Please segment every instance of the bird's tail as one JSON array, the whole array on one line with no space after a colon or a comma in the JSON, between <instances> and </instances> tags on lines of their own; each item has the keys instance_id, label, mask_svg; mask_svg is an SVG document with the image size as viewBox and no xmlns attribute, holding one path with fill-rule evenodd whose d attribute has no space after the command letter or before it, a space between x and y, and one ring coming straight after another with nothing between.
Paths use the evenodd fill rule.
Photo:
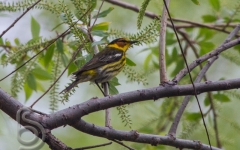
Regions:
<instances>
[{"instance_id":1,"label":"bird's tail","mask_svg":"<svg viewBox=\"0 0 240 150\"><path fill-rule=\"evenodd\" d=\"M67 93L68 92L74 87L78 84L78 80L76 80L69 85L62 91L58 94L64 93Z\"/></svg>"}]
</instances>

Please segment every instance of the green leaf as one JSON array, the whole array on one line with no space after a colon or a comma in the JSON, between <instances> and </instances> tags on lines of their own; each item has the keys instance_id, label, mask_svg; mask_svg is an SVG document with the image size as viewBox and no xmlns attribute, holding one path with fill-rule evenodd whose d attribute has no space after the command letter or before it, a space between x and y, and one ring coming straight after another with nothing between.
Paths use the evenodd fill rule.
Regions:
<instances>
[{"instance_id":1,"label":"green leaf","mask_svg":"<svg viewBox=\"0 0 240 150\"><path fill-rule=\"evenodd\" d=\"M90 0L89 3L90 4L92 5L88 7L91 7L90 12L94 11L97 5L97 0ZM78 17L78 19L79 19L79 18Z\"/></svg>"},{"instance_id":2,"label":"green leaf","mask_svg":"<svg viewBox=\"0 0 240 150\"><path fill-rule=\"evenodd\" d=\"M201 118L201 114L199 113L189 113L186 115L186 119L190 121L196 121L200 119Z\"/></svg>"},{"instance_id":3,"label":"green leaf","mask_svg":"<svg viewBox=\"0 0 240 150\"><path fill-rule=\"evenodd\" d=\"M94 30L98 30L107 31L109 27L110 22L101 22L103 23L95 24L92 29L94 32Z\"/></svg>"},{"instance_id":4,"label":"green leaf","mask_svg":"<svg viewBox=\"0 0 240 150\"><path fill-rule=\"evenodd\" d=\"M32 37L34 38L39 37L40 30L40 26L38 22L33 18L35 17L31 17L31 29Z\"/></svg>"},{"instance_id":5,"label":"green leaf","mask_svg":"<svg viewBox=\"0 0 240 150\"><path fill-rule=\"evenodd\" d=\"M171 33L166 34L169 36L166 37L166 41L167 45L171 45L177 43L175 36L175 34Z\"/></svg>"},{"instance_id":6,"label":"green leaf","mask_svg":"<svg viewBox=\"0 0 240 150\"><path fill-rule=\"evenodd\" d=\"M61 13L60 15L60 19L65 22L67 21L67 18L65 13Z\"/></svg>"},{"instance_id":7,"label":"green leaf","mask_svg":"<svg viewBox=\"0 0 240 150\"><path fill-rule=\"evenodd\" d=\"M178 58L179 58L178 52L176 47L175 46L171 54L168 49L166 52L166 59L167 57L166 62L167 66L168 66L175 62L176 61L172 61L177 59Z\"/></svg>"},{"instance_id":8,"label":"green leaf","mask_svg":"<svg viewBox=\"0 0 240 150\"><path fill-rule=\"evenodd\" d=\"M191 0L194 4L199 5L200 5L199 1L197 0Z\"/></svg>"},{"instance_id":9,"label":"green leaf","mask_svg":"<svg viewBox=\"0 0 240 150\"><path fill-rule=\"evenodd\" d=\"M19 46L20 44L20 42L18 38L15 38L14 40L15 44Z\"/></svg>"},{"instance_id":10,"label":"green leaf","mask_svg":"<svg viewBox=\"0 0 240 150\"><path fill-rule=\"evenodd\" d=\"M53 44L50 46L49 46L44 57L44 63L45 67L48 67L49 63L53 60L52 59L54 53L55 45Z\"/></svg>"},{"instance_id":11,"label":"green leaf","mask_svg":"<svg viewBox=\"0 0 240 150\"><path fill-rule=\"evenodd\" d=\"M4 39L0 38L0 44L4 44L3 40Z\"/></svg>"},{"instance_id":12,"label":"green leaf","mask_svg":"<svg viewBox=\"0 0 240 150\"><path fill-rule=\"evenodd\" d=\"M94 46L106 43L106 41L102 40L100 41L98 41L91 43L91 47L95 47Z\"/></svg>"},{"instance_id":13,"label":"green leaf","mask_svg":"<svg viewBox=\"0 0 240 150\"><path fill-rule=\"evenodd\" d=\"M211 42L209 42L202 41L198 43L200 44L199 45L201 48L200 54L202 55L207 53L208 52L214 49L215 45Z\"/></svg>"},{"instance_id":14,"label":"green leaf","mask_svg":"<svg viewBox=\"0 0 240 150\"><path fill-rule=\"evenodd\" d=\"M171 74L171 76L175 76L180 70L184 68L185 64L183 60L183 59L184 58L180 59L176 61L175 60L176 66L174 70ZM179 58L181 58L180 56Z\"/></svg>"},{"instance_id":15,"label":"green leaf","mask_svg":"<svg viewBox=\"0 0 240 150\"><path fill-rule=\"evenodd\" d=\"M7 58L6 53L4 53L3 55L2 53L1 60L3 62L5 62L8 57Z\"/></svg>"},{"instance_id":16,"label":"green leaf","mask_svg":"<svg viewBox=\"0 0 240 150\"><path fill-rule=\"evenodd\" d=\"M109 93L112 95L118 94L119 93L115 86L113 85L111 81L109 83Z\"/></svg>"},{"instance_id":17,"label":"green leaf","mask_svg":"<svg viewBox=\"0 0 240 150\"><path fill-rule=\"evenodd\" d=\"M63 44L61 40L59 38L56 42L58 52L61 53L65 52L64 51L63 48Z\"/></svg>"},{"instance_id":18,"label":"green leaf","mask_svg":"<svg viewBox=\"0 0 240 150\"><path fill-rule=\"evenodd\" d=\"M25 102L29 99L33 92L33 90L29 87L27 83L25 83L24 86L25 98L26 96L25 101Z\"/></svg>"},{"instance_id":19,"label":"green leaf","mask_svg":"<svg viewBox=\"0 0 240 150\"><path fill-rule=\"evenodd\" d=\"M204 104L205 106L209 106L210 105L210 101L208 97L207 96L204 100Z\"/></svg>"},{"instance_id":20,"label":"green leaf","mask_svg":"<svg viewBox=\"0 0 240 150\"><path fill-rule=\"evenodd\" d=\"M126 64L130 66L136 66L136 65L133 61L128 58L126 58Z\"/></svg>"},{"instance_id":21,"label":"green leaf","mask_svg":"<svg viewBox=\"0 0 240 150\"><path fill-rule=\"evenodd\" d=\"M202 17L203 21L207 23L214 22L217 20L217 17L212 15L203 15Z\"/></svg>"},{"instance_id":22,"label":"green leaf","mask_svg":"<svg viewBox=\"0 0 240 150\"><path fill-rule=\"evenodd\" d=\"M36 81L34 75L30 73L27 77L27 79L26 80L28 85L31 89L36 91L37 87Z\"/></svg>"},{"instance_id":23,"label":"green leaf","mask_svg":"<svg viewBox=\"0 0 240 150\"><path fill-rule=\"evenodd\" d=\"M41 67L37 67L32 70L32 74L37 78L41 80L51 80L52 78L51 74L47 71L41 68Z\"/></svg>"},{"instance_id":24,"label":"green leaf","mask_svg":"<svg viewBox=\"0 0 240 150\"><path fill-rule=\"evenodd\" d=\"M43 92L45 92L46 91L44 87L46 87L42 85L42 82L38 82L37 80L37 90ZM43 84L44 84L44 83L43 82Z\"/></svg>"},{"instance_id":25,"label":"green leaf","mask_svg":"<svg viewBox=\"0 0 240 150\"><path fill-rule=\"evenodd\" d=\"M26 43L29 44L34 43L39 41L43 38L41 37L36 37L31 39Z\"/></svg>"},{"instance_id":26,"label":"green leaf","mask_svg":"<svg viewBox=\"0 0 240 150\"><path fill-rule=\"evenodd\" d=\"M60 26L66 22L63 22L58 24L53 28L50 30L53 31Z\"/></svg>"},{"instance_id":27,"label":"green leaf","mask_svg":"<svg viewBox=\"0 0 240 150\"><path fill-rule=\"evenodd\" d=\"M214 10L215 9L217 11L221 10L220 9L220 4L219 0L209 0L210 4Z\"/></svg>"},{"instance_id":28,"label":"green leaf","mask_svg":"<svg viewBox=\"0 0 240 150\"><path fill-rule=\"evenodd\" d=\"M215 35L214 32L209 30L210 29L203 28L201 29L200 30L198 36L196 38L197 40L208 41L206 40L213 39L211 38Z\"/></svg>"},{"instance_id":29,"label":"green leaf","mask_svg":"<svg viewBox=\"0 0 240 150\"><path fill-rule=\"evenodd\" d=\"M235 50L240 53L240 45L237 45L233 47L234 49Z\"/></svg>"},{"instance_id":30,"label":"green leaf","mask_svg":"<svg viewBox=\"0 0 240 150\"><path fill-rule=\"evenodd\" d=\"M78 69L76 65L73 63L71 63L68 68L68 75L70 75L70 74Z\"/></svg>"},{"instance_id":31,"label":"green leaf","mask_svg":"<svg viewBox=\"0 0 240 150\"><path fill-rule=\"evenodd\" d=\"M113 77L115 78L111 79L111 81L110 81L112 85L116 86L121 85L118 81L118 78L117 77Z\"/></svg>"},{"instance_id":32,"label":"green leaf","mask_svg":"<svg viewBox=\"0 0 240 150\"><path fill-rule=\"evenodd\" d=\"M66 67L68 65L69 61L66 55L64 53L61 55L61 59L63 63L64 67Z\"/></svg>"},{"instance_id":33,"label":"green leaf","mask_svg":"<svg viewBox=\"0 0 240 150\"><path fill-rule=\"evenodd\" d=\"M103 11L98 14L98 17L97 15L93 16L93 18L97 18L95 17L100 18L105 17L115 8L113 7L109 7L108 9Z\"/></svg>"},{"instance_id":34,"label":"green leaf","mask_svg":"<svg viewBox=\"0 0 240 150\"><path fill-rule=\"evenodd\" d=\"M144 0L139 11L137 22L137 28L140 29L141 27L143 18L145 14L146 9L150 1L151 0Z\"/></svg>"},{"instance_id":35,"label":"green leaf","mask_svg":"<svg viewBox=\"0 0 240 150\"><path fill-rule=\"evenodd\" d=\"M230 99L227 95L218 93L219 94L215 94L213 95L214 99L215 99L220 102L229 102L230 100Z\"/></svg>"},{"instance_id":36,"label":"green leaf","mask_svg":"<svg viewBox=\"0 0 240 150\"><path fill-rule=\"evenodd\" d=\"M146 71L150 63L150 61L152 58L152 54L150 53L146 58L144 62L144 68Z\"/></svg>"},{"instance_id":37,"label":"green leaf","mask_svg":"<svg viewBox=\"0 0 240 150\"><path fill-rule=\"evenodd\" d=\"M11 46L11 42L7 40L6 39L5 43L7 46Z\"/></svg>"},{"instance_id":38,"label":"green leaf","mask_svg":"<svg viewBox=\"0 0 240 150\"><path fill-rule=\"evenodd\" d=\"M112 95L118 94L119 93L117 89L116 90L116 86L121 85L118 81L118 78L115 77L109 81L109 93Z\"/></svg>"},{"instance_id":39,"label":"green leaf","mask_svg":"<svg viewBox=\"0 0 240 150\"><path fill-rule=\"evenodd\" d=\"M95 31L91 31L91 34L102 37L104 37L108 36L108 33L101 30L93 30Z\"/></svg>"}]
</instances>

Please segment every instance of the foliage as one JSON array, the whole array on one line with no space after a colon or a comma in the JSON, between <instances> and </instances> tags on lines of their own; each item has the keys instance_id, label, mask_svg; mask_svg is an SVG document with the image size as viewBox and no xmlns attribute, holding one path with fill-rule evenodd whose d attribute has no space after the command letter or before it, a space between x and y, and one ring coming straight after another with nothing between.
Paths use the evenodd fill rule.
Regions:
<instances>
[{"instance_id":1,"label":"foliage","mask_svg":"<svg viewBox=\"0 0 240 150\"><path fill-rule=\"evenodd\" d=\"M141 8L139 12L137 25L138 29L140 29L142 24L143 18L147 7L150 1L151 0L144 0L144 2L142 4Z\"/></svg>"}]
</instances>

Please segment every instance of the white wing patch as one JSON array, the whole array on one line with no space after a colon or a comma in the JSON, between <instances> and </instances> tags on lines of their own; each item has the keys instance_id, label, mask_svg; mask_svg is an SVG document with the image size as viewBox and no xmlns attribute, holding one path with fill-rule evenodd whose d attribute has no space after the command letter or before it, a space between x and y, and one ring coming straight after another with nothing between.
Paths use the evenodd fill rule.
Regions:
<instances>
[{"instance_id":1,"label":"white wing patch","mask_svg":"<svg viewBox=\"0 0 240 150\"><path fill-rule=\"evenodd\" d=\"M118 53L113 56L117 57L121 57L123 55L120 53Z\"/></svg>"}]
</instances>

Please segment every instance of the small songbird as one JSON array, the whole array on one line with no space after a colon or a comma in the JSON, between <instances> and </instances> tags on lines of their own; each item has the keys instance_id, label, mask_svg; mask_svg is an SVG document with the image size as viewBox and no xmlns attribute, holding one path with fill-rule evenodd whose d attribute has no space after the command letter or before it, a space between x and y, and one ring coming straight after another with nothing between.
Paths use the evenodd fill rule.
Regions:
<instances>
[{"instance_id":1,"label":"small songbird","mask_svg":"<svg viewBox=\"0 0 240 150\"><path fill-rule=\"evenodd\" d=\"M95 82L99 87L98 83L102 83L107 82L117 75L123 68L126 63L126 52L130 46L139 41L131 41L125 38L119 38L114 40L106 46L103 50L98 53L88 62L81 68L77 71L73 73L72 74L75 81L74 81L61 92L59 93L64 93L68 92L79 83L90 81Z\"/></svg>"}]
</instances>

